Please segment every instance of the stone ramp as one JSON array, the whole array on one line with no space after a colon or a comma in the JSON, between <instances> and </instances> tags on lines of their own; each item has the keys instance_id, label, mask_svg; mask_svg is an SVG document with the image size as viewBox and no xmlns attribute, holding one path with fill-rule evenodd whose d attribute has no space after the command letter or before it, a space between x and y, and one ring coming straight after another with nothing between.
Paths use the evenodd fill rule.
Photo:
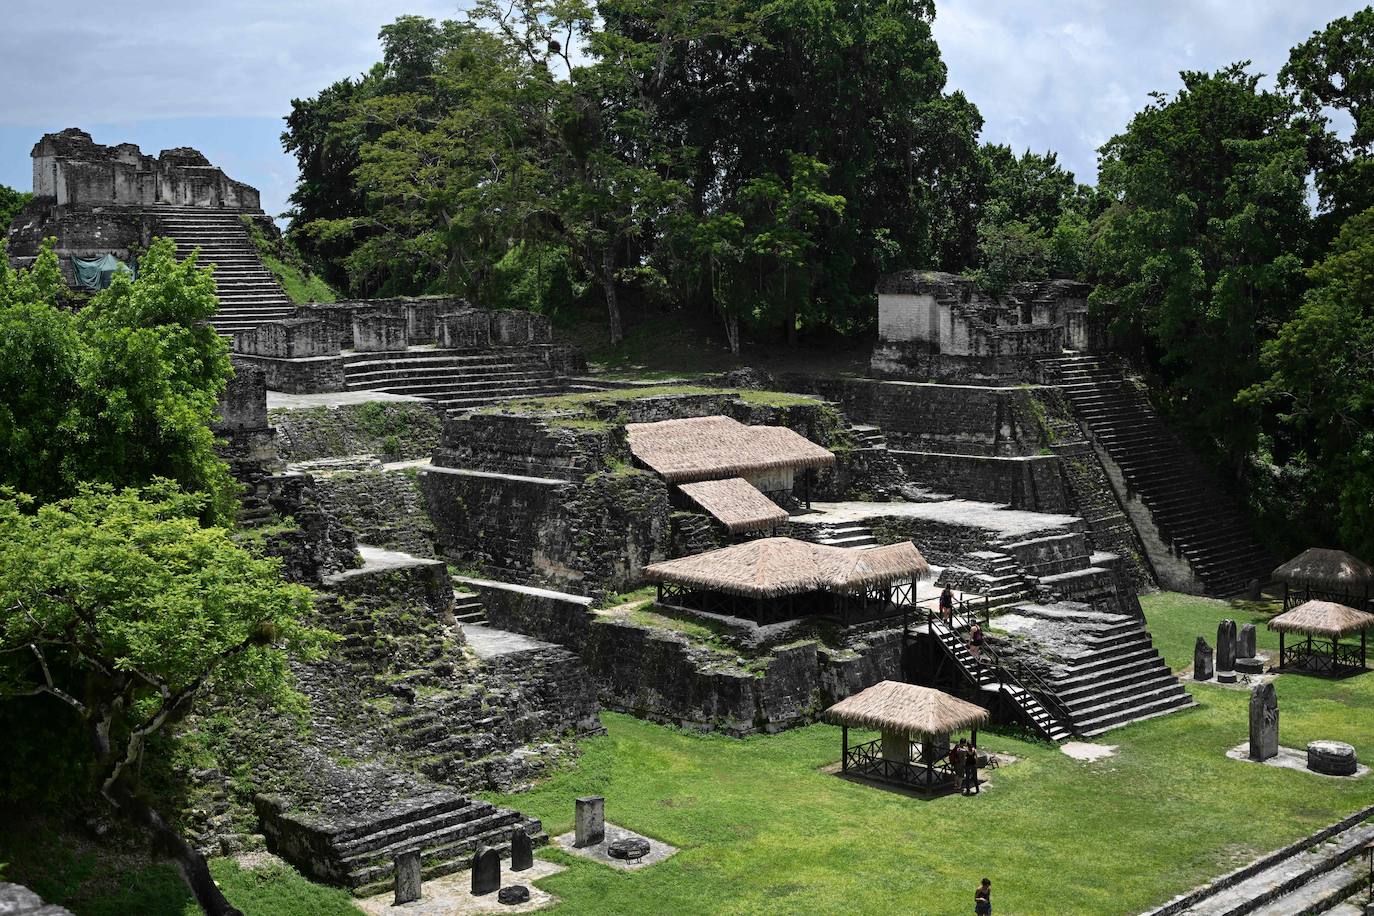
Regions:
<instances>
[{"instance_id":1,"label":"stone ramp","mask_svg":"<svg viewBox=\"0 0 1374 916\"><path fill-rule=\"evenodd\" d=\"M1355 906L1356 897L1362 901L1368 885L1368 867L1361 853L1374 838L1374 805L1320 831L1177 898L1142 916L1303 916L1307 914L1363 911Z\"/></svg>"}]
</instances>

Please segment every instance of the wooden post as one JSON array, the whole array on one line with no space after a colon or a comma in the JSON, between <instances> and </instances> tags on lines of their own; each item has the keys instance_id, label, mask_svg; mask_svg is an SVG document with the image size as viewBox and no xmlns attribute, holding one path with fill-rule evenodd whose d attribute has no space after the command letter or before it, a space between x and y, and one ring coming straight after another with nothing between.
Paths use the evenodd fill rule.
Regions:
<instances>
[{"instance_id":1,"label":"wooden post","mask_svg":"<svg viewBox=\"0 0 1374 916\"><path fill-rule=\"evenodd\" d=\"M848 729L847 725L842 725L842 772L847 772L848 768L848 758L847 754L848 748Z\"/></svg>"},{"instance_id":2,"label":"wooden post","mask_svg":"<svg viewBox=\"0 0 1374 916\"><path fill-rule=\"evenodd\" d=\"M1280 656L1278 668L1283 669L1285 662L1284 656L1285 650L1285 632L1280 629Z\"/></svg>"},{"instance_id":3,"label":"wooden post","mask_svg":"<svg viewBox=\"0 0 1374 916\"><path fill-rule=\"evenodd\" d=\"M1366 666L1367 628L1366 630L1361 630L1361 639L1360 664L1362 671Z\"/></svg>"}]
</instances>

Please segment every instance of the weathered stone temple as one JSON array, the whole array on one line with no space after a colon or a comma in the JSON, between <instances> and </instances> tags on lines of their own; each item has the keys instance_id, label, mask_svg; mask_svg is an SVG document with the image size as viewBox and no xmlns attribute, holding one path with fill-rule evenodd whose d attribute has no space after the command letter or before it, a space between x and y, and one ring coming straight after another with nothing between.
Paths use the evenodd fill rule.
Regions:
<instances>
[{"instance_id":1,"label":"weathered stone temple","mask_svg":"<svg viewBox=\"0 0 1374 916\"><path fill-rule=\"evenodd\" d=\"M199 248L201 263L214 263L221 306L214 325L225 333L269 319L290 316L294 307L275 278L263 265L249 237L246 221L256 223L269 234L277 232L269 216L261 210L259 190L229 177L197 150L185 146L163 151L156 157L145 154L134 144L107 146L95 143L87 132L73 128L45 135L33 146L33 198L10 226L9 255L18 265L32 261L45 237L53 237L65 276L75 285L74 260L110 256L127 264L157 236L175 239L179 257Z\"/></svg>"}]
</instances>

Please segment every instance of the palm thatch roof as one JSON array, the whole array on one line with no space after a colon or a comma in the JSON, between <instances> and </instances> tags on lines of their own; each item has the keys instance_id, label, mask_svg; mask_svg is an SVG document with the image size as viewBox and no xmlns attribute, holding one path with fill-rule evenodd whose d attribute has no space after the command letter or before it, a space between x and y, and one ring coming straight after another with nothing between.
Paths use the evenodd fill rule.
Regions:
<instances>
[{"instance_id":1,"label":"palm thatch roof","mask_svg":"<svg viewBox=\"0 0 1374 916\"><path fill-rule=\"evenodd\" d=\"M1374 584L1374 568L1347 552L1333 549L1311 548L1275 569L1273 578L1292 584L1314 586L1325 590L1361 593Z\"/></svg>"},{"instance_id":2,"label":"palm thatch roof","mask_svg":"<svg viewBox=\"0 0 1374 916\"><path fill-rule=\"evenodd\" d=\"M787 521L789 514L744 479L736 477L682 484L680 490L706 512L722 522L731 534L771 529Z\"/></svg>"},{"instance_id":3,"label":"palm thatch roof","mask_svg":"<svg viewBox=\"0 0 1374 916\"><path fill-rule=\"evenodd\" d=\"M635 457L670 483L678 483L746 476L769 470L818 468L834 465L835 455L788 428L769 426L749 426L725 416L709 416L626 425L628 444Z\"/></svg>"},{"instance_id":4,"label":"palm thatch roof","mask_svg":"<svg viewBox=\"0 0 1374 916\"><path fill-rule=\"evenodd\" d=\"M784 537L758 539L699 554L645 566L644 575L651 582L668 582L704 590L752 598L767 598L818 591L846 593L904 578L926 578L931 569L911 541L866 550L819 545Z\"/></svg>"},{"instance_id":5,"label":"palm thatch roof","mask_svg":"<svg viewBox=\"0 0 1374 916\"><path fill-rule=\"evenodd\" d=\"M1294 632L1336 639L1374 626L1374 615L1330 601L1310 600L1270 620L1268 624L1269 629L1284 632Z\"/></svg>"},{"instance_id":6,"label":"palm thatch roof","mask_svg":"<svg viewBox=\"0 0 1374 916\"><path fill-rule=\"evenodd\" d=\"M834 724L857 727L910 736L943 736L985 723L990 718L987 710L936 689L892 681L883 681L837 703L824 712L824 718Z\"/></svg>"}]
</instances>

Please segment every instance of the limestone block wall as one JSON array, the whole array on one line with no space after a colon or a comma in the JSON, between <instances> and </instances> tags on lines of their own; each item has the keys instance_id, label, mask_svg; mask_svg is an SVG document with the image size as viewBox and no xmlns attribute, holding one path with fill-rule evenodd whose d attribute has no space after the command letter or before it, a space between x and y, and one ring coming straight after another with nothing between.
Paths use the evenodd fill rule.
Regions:
<instances>
[{"instance_id":1,"label":"limestone block wall","mask_svg":"<svg viewBox=\"0 0 1374 916\"><path fill-rule=\"evenodd\" d=\"M1058 458L1052 455L1015 457L949 454L892 450L891 454L913 480L927 482L938 490L955 496L1007 504L1014 508L1046 512L1070 512L1073 508L1061 476Z\"/></svg>"},{"instance_id":2,"label":"limestone block wall","mask_svg":"<svg viewBox=\"0 0 1374 916\"><path fill-rule=\"evenodd\" d=\"M666 558L670 532L668 487L657 477L642 473L596 474L579 483L434 466L423 471L420 480L441 553L460 565L472 566L510 578L592 593L624 590L637 584L642 566Z\"/></svg>"},{"instance_id":3,"label":"limestone block wall","mask_svg":"<svg viewBox=\"0 0 1374 916\"><path fill-rule=\"evenodd\" d=\"M362 543L426 558L435 557L434 527L428 516L416 469L344 472L315 476L315 486L324 509L342 524L353 530Z\"/></svg>"},{"instance_id":4,"label":"limestone block wall","mask_svg":"<svg viewBox=\"0 0 1374 916\"><path fill-rule=\"evenodd\" d=\"M433 454L436 465L500 473L578 481L604 470L612 457L628 462L629 456L622 427L591 427L560 423L558 419L537 416L475 413L449 420L445 423L443 441Z\"/></svg>"},{"instance_id":5,"label":"limestone block wall","mask_svg":"<svg viewBox=\"0 0 1374 916\"><path fill-rule=\"evenodd\" d=\"M408 345L408 330L409 324L406 316L374 311L355 311L353 317L353 333L354 349L363 352L371 352L404 351Z\"/></svg>"},{"instance_id":6,"label":"limestone block wall","mask_svg":"<svg viewBox=\"0 0 1374 916\"><path fill-rule=\"evenodd\" d=\"M271 423L276 428L279 449L284 460L294 462L372 454L390 461L430 457L439 441L443 417L443 409L430 402L376 402L304 409L275 409L270 412Z\"/></svg>"}]
</instances>

